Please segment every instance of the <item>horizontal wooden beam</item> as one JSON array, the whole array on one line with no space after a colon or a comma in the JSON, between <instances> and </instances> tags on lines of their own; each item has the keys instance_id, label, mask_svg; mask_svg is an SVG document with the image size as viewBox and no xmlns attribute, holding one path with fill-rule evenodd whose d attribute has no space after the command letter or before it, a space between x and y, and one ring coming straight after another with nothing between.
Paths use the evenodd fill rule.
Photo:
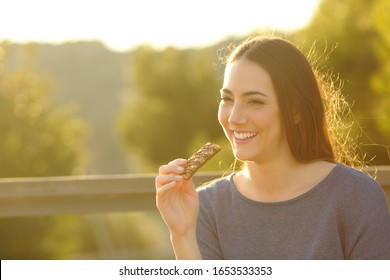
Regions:
<instances>
[{"instance_id":1,"label":"horizontal wooden beam","mask_svg":"<svg viewBox=\"0 0 390 280\"><path fill-rule=\"evenodd\" d=\"M22 178L0 179L0 217L33 216L71 214L79 214L136 211L145 211L156 210L155 201L155 190L154 186L155 174L132 174L130 175L110 175L88 176L50 177ZM390 201L390 166L377 166L374 173L373 167L369 171L371 174L376 173L376 179L381 185L389 201ZM198 186L205 183L222 176L222 173L204 173L200 172L194 178L194 183Z\"/></svg>"},{"instance_id":2,"label":"horizontal wooden beam","mask_svg":"<svg viewBox=\"0 0 390 280\"><path fill-rule=\"evenodd\" d=\"M102 213L111 212L134 211L156 210L155 199L154 174L138 174L136 175L115 175L52 177L0 179L0 217L53 215L68 214ZM219 177L221 173L201 173L194 177L194 184L199 185Z\"/></svg>"}]
</instances>

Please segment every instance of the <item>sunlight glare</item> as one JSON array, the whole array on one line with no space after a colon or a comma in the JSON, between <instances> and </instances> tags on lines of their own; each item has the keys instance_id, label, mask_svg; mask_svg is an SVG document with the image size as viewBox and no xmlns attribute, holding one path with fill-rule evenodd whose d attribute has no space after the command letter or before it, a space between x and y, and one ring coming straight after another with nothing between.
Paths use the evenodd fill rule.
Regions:
<instances>
[{"instance_id":1,"label":"sunlight glare","mask_svg":"<svg viewBox=\"0 0 390 280\"><path fill-rule=\"evenodd\" d=\"M274 29L288 32L306 25L310 20L319 0L298 0L294 1L284 0L248 0L234 1L208 0L186 1L174 0L156 1L150 0L136 1L114 0L100 0L96 1L88 0L61 0L57 1L45 0L3 0L2 8L0 40L6 39L17 42L37 41L41 42L60 43L64 41L87 40L100 40L112 49L123 50L142 43L147 43L157 46L173 45L183 47L211 44L230 35L244 34L261 29Z\"/></svg>"}]
</instances>

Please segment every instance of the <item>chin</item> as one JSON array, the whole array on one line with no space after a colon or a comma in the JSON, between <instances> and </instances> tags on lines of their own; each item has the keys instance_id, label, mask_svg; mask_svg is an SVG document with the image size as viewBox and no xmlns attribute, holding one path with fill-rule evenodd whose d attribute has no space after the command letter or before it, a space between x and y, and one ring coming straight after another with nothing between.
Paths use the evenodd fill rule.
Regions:
<instances>
[{"instance_id":1,"label":"chin","mask_svg":"<svg viewBox=\"0 0 390 280\"><path fill-rule=\"evenodd\" d=\"M252 155L245 154L237 152L234 152L234 154L235 158L241 161L255 161L255 157Z\"/></svg>"}]
</instances>

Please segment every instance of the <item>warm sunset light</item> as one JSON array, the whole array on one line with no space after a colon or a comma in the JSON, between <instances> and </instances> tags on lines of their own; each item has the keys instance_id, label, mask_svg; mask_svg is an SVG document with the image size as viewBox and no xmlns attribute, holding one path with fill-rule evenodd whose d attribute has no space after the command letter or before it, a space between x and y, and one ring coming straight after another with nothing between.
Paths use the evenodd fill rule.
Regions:
<instances>
[{"instance_id":1,"label":"warm sunset light","mask_svg":"<svg viewBox=\"0 0 390 280\"><path fill-rule=\"evenodd\" d=\"M207 45L222 39L228 35L243 34L259 29L276 29L284 31L291 31L307 24L318 4L319 0L276 0L272 1L262 0L222 1L223 0L210 1L206 0L192 1L169 0L161 1L146 0L142 1L108 0L93 1L89 0L60 0L56 1L44 0L27 1L23 0L6 0L2 2L2 15L0 19L0 40L7 39L11 41L21 42L34 41L57 43L76 40L101 40L109 47L116 50L124 50L141 43L148 43L158 46L174 45L181 47Z\"/></svg>"},{"instance_id":2,"label":"warm sunset light","mask_svg":"<svg viewBox=\"0 0 390 280\"><path fill-rule=\"evenodd\" d=\"M74 279L207 279L246 279L265 276L270 279L312 279L336 276L357 280L379 275L389 275L389 263L369 261L370 267L361 262L352 266L332 260L390 260L390 26L390 0L0 0L0 245L1 275L4 280L69 278ZM305 259L318 260L317 266L300 264ZM76 262L43 262L46 260L71 260ZM188 259L183 264L174 259Z\"/></svg>"}]
</instances>

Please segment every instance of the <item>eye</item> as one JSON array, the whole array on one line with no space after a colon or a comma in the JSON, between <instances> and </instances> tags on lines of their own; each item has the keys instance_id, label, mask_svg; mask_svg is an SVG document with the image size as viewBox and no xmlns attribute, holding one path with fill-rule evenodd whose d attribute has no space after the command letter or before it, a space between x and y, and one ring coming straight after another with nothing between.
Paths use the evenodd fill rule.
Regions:
<instances>
[{"instance_id":1,"label":"eye","mask_svg":"<svg viewBox=\"0 0 390 280\"><path fill-rule=\"evenodd\" d=\"M234 101L233 98L226 96L221 96L220 99L220 103L234 102L232 101Z\"/></svg>"},{"instance_id":2,"label":"eye","mask_svg":"<svg viewBox=\"0 0 390 280\"><path fill-rule=\"evenodd\" d=\"M247 102L250 104L257 105L261 105L265 104L264 101L257 99L251 99Z\"/></svg>"}]
</instances>

